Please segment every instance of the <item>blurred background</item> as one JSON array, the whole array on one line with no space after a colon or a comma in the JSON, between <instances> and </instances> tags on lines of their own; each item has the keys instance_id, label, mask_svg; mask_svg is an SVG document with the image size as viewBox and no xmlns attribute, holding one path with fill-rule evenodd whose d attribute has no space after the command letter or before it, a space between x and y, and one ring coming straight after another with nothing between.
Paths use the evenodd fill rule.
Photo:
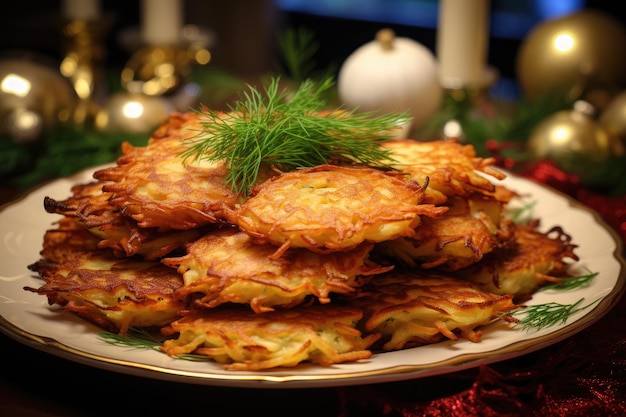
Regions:
<instances>
[{"instance_id":1,"label":"blurred background","mask_svg":"<svg viewBox=\"0 0 626 417\"><path fill-rule=\"evenodd\" d=\"M208 28L216 34L216 40L212 48L212 66L238 76L251 77L272 70L276 60L276 42L279 31L288 27L306 27L314 32L320 48L315 61L320 67L339 66L356 48L372 39L376 31L383 26L393 28L398 35L410 37L435 51L438 0L234 0L226 1L204 0L185 0L184 5L184 19L186 23ZM516 80L515 60L520 43L534 26L543 20L584 8L600 9L623 21L626 16L619 2L604 0L491 0L488 63L498 69L503 79ZM12 2L0 15L0 50L23 49L39 52L54 59L62 59L61 12L61 1L31 0ZM122 67L129 58L130 52L121 42L120 37L125 31L140 24L140 1L102 0L103 15L110 19L110 27L106 32L106 64L111 67Z\"/></svg>"},{"instance_id":2,"label":"blurred background","mask_svg":"<svg viewBox=\"0 0 626 417\"><path fill-rule=\"evenodd\" d=\"M414 115L412 138L427 140L452 135L472 143L481 156L497 155L502 161L553 160L567 173L582 177L585 184L614 188L618 194L626 190L624 163L626 144L626 13L619 2L605 0L470 0L375 0L34 0L13 2L0 13L0 81L7 84L0 85L0 178L6 188L21 190L42 182L116 159L122 140L143 145L155 127L174 111L187 111L200 105L225 110L247 83L254 84L273 74L285 74L287 54L309 74L326 73L337 77L357 50L373 41L381 28L391 29L395 37L409 40L409 48L383 60L370 57L360 63L338 89L343 104L366 109L365 103L384 110L410 105L422 113ZM436 65L445 66L437 48L442 4L458 9L471 5L458 20L448 22L447 29L459 29L450 49L471 48L485 38L484 58L479 49L467 58L492 73L480 85L466 84L451 88L438 81ZM566 55L550 40L560 33L568 34L570 43ZM549 94L554 83L563 81L568 94ZM176 24L177 46L167 44L171 24ZM606 115L600 138L597 132L602 110ZM579 98L592 103L590 107L572 106ZM472 28L467 25L487 15L486 22ZM571 149L581 149L575 161L570 161ZM590 10L602 12L601 16L575 13ZM593 118L579 115L593 107ZM561 135L564 122L568 135L564 141ZM544 121L543 130L530 131ZM394 89L405 96L389 96Z\"/></svg>"}]
</instances>

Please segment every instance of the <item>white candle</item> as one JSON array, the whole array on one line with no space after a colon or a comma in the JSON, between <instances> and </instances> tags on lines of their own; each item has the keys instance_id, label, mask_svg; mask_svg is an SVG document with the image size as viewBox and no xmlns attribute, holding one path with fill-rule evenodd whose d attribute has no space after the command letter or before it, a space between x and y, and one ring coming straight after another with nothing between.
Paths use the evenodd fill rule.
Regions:
<instances>
[{"instance_id":1,"label":"white candle","mask_svg":"<svg viewBox=\"0 0 626 417\"><path fill-rule=\"evenodd\" d=\"M178 43L183 22L183 10L181 0L142 0L142 12L141 16L142 28L142 35L144 42L150 45L170 45Z\"/></svg>"},{"instance_id":2,"label":"white candle","mask_svg":"<svg viewBox=\"0 0 626 417\"><path fill-rule=\"evenodd\" d=\"M68 20L83 20L88 21L97 20L100 16L100 0L63 0L62 7L62 16Z\"/></svg>"},{"instance_id":3,"label":"white candle","mask_svg":"<svg viewBox=\"0 0 626 417\"><path fill-rule=\"evenodd\" d=\"M439 63L439 77L443 87L460 88L482 84L485 76L488 45L489 19L489 0L440 0L437 36L437 56Z\"/></svg>"}]
</instances>

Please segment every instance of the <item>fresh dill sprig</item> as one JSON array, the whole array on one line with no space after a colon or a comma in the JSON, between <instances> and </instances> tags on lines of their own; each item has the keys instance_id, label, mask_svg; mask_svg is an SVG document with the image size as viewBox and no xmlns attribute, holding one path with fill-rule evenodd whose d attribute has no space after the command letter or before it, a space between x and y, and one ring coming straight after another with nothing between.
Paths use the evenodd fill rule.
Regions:
<instances>
[{"instance_id":1,"label":"fresh dill sprig","mask_svg":"<svg viewBox=\"0 0 626 417\"><path fill-rule=\"evenodd\" d=\"M557 290L563 290L565 291L575 289L583 286L587 284L595 278L599 274L596 272L594 273L588 270L587 271L588 273L584 275L568 277L564 277L561 282L559 282L543 286L537 291L542 291L550 289Z\"/></svg>"},{"instance_id":2,"label":"fresh dill sprig","mask_svg":"<svg viewBox=\"0 0 626 417\"><path fill-rule=\"evenodd\" d=\"M509 314L515 321L515 326L527 331L532 329L539 330L559 324L563 324L567 322L568 318L572 315L588 308L600 300L598 300L583 306L584 298L583 298L572 304L564 304L553 302L546 303L527 307ZM518 319L516 316L524 316Z\"/></svg>"},{"instance_id":3,"label":"fresh dill sprig","mask_svg":"<svg viewBox=\"0 0 626 417\"><path fill-rule=\"evenodd\" d=\"M153 350L165 354L160 348L162 346L163 342L156 339L148 332L143 329L129 329L126 335L122 335L110 332L102 332L98 334L99 338L109 344L120 347L128 347L134 349L140 349ZM193 361L207 361L209 360L208 356L189 354L174 355L175 358Z\"/></svg>"},{"instance_id":4,"label":"fresh dill sprig","mask_svg":"<svg viewBox=\"0 0 626 417\"><path fill-rule=\"evenodd\" d=\"M406 113L398 114L375 115L370 112L359 112L342 109L328 110L325 96L335 83L331 77L318 82L306 79L292 95L279 87L280 77L273 77L262 92L250 84L227 114L203 108L202 132L184 142L187 148L180 156L196 160L225 161L229 170L226 181L238 194L248 194L257 181L262 165L271 165L282 171L311 167L341 160L387 169L393 161L390 151L380 146L381 142L393 138L393 132L411 118Z\"/></svg>"},{"instance_id":5,"label":"fresh dill sprig","mask_svg":"<svg viewBox=\"0 0 626 417\"><path fill-rule=\"evenodd\" d=\"M514 322L516 326L524 330L534 329L538 330L561 323L565 323L570 316L589 307L597 302L598 300L585 306L580 307L584 300L584 297L573 304L563 304L552 302L526 307L522 306L513 312L505 314ZM597 272L592 272L587 269L587 274L583 275L563 278L561 282L556 283L543 286L537 291L543 291L549 289L561 291L569 291L583 286L587 284L597 276ZM524 316L520 319L516 316Z\"/></svg>"},{"instance_id":6,"label":"fresh dill sprig","mask_svg":"<svg viewBox=\"0 0 626 417\"><path fill-rule=\"evenodd\" d=\"M533 209L535 208L536 202L531 202L522 206L511 212L510 217L513 222L517 224L527 224L533 217Z\"/></svg>"},{"instance_id":7,"label":"fresh dill sprig","mask_svg":"<svg viewBox=\"0 0 626 417\"><path fill-rule=\"evenodd\" d=\"M128 333L125 335L109 332L102 332L98 334L99 338L108 343L117 346L128 347L138 349L149 349L157 351L160 351L161 342L157 340L147 332L141 329L129 329Z\"/></svg>"}]
</instances>

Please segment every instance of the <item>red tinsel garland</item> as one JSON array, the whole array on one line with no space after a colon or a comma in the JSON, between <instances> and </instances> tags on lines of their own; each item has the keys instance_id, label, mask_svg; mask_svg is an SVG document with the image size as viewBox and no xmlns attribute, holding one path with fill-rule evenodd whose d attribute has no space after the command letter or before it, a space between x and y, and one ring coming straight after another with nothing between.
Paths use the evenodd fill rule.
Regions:
<instances>
[{"instance_id":1,"label":"red tinsel garland","mask_svg":"<svg viewBox=\"0 0 626 417\"><path fill-rule=\"evenodd\" d=\"M560 169L552 161L539 161L529 165L519 172L521 175L535 180L570 196L581 203L596 211L619 235L624 243L626 241L626 195L616 196L609 196L592 190L580 185L580 181L576 175L569 174Z\"/></svg>"},{"instance_id":2,"label":"red tinsel garland","mask_svg":"<svg viewBox=\"0 0 626 417\"><path fill-rule=\"evenodd\" d=\"M560 192L568 195L584 205L596 211L618 234L622 241L626 244L626 195L612 196L588 188L582 185L578 176L564 171L552 160L543 160L528 162L521 162L516 159L503 156L503 151L515 146L513 145L494 140L488 140L485 147L494 156L497 165L525 177L551 187Z\"/></svg>"}]
</instances>

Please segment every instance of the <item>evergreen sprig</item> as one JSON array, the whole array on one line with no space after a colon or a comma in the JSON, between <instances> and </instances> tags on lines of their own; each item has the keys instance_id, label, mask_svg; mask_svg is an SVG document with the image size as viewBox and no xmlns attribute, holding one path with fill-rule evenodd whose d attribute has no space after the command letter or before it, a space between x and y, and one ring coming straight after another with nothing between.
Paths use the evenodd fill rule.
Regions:
<instances>
[{"instance_id":1,"label":"evergreen sprig","mask_svg":"<svg viewBox=\"0 0 626 417\"><path fill-rule=\"evenodd\" d=\"M278 44L281 61L280 64L279 72L285 75L295 82L300 83L310 78L316 66L314 58L319 48L319 44L315 39L313 32L303 27L295 29L290 27L278 37Z\"/></svg>"},{"instance_id":2,"label":"evergreen sprig","mask_svg":"<svg viewBox=\"0 0 626 417\"><path fill-rule=\"evenodd\" d=\"M117 133L101 132L89 129L82 129L67 125L60 125L46 135L41 140L31 144L21 144L15 143L9 138L0 138L0 178L5 186L9 186L25 189L46 181L74 174L80 170L103 164L112 162L121 155L121 143L127 141L137 146L146 145L149 135L132 133L123 134Z\"/></svg>"}]
</instances>

